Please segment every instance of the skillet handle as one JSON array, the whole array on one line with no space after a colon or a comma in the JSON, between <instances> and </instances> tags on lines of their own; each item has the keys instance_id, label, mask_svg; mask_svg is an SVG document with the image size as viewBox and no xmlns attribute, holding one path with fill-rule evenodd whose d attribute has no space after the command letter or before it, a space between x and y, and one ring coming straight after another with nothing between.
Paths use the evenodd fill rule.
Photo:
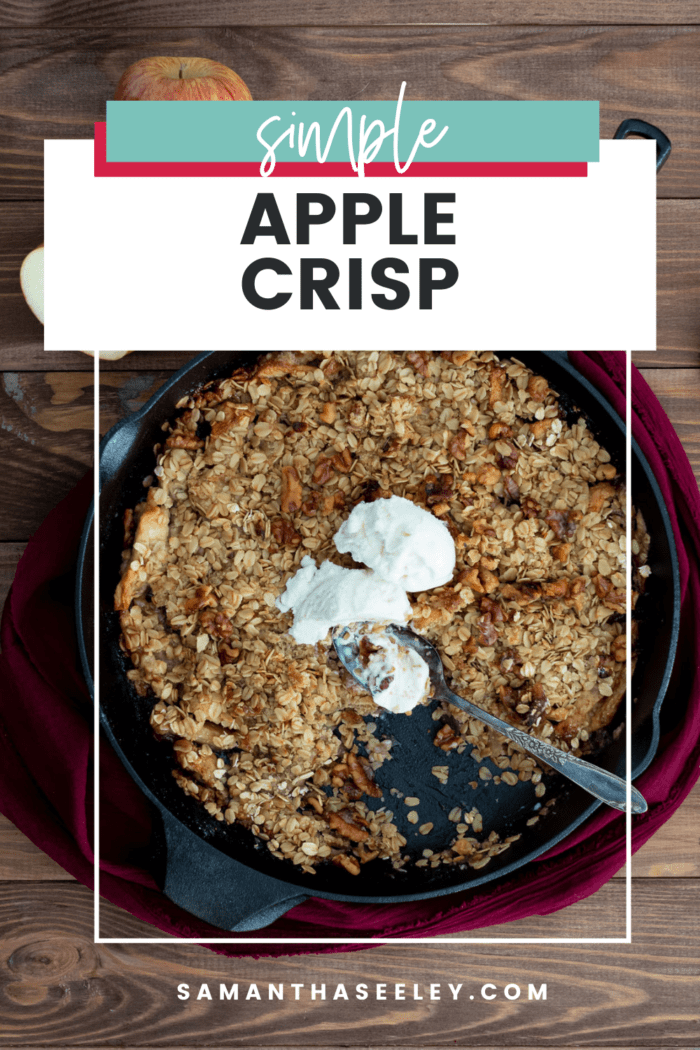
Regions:
<instances>
[{"instance_id":1,"label":"skillet handle","mask_svg":"<svg viewBox=\"0 0 700 1050\"><path fill-rule=\"evenodd\" d=\"M614 139L623 139L635 135L656 141L657 148L656 159L656 172L660 171L670 155L672 146L668 137L657 127L645 121L637 119L627 119L620 124L613 136Z\"/></svg>"},{"instance_id":2,"label":"skillet handle","mask_svg":"<svg viewBox=\"0 0 700 1050\"><path fill-rule=\"evenodd\" d=\"M162 807L158 806L162 818L167 852L165 880L163 890L168 898L188 912L221 929L240 932L262 929L308 898L295 887L257 872L223 854L187 828Z\"/></svg>"}]
</instances>

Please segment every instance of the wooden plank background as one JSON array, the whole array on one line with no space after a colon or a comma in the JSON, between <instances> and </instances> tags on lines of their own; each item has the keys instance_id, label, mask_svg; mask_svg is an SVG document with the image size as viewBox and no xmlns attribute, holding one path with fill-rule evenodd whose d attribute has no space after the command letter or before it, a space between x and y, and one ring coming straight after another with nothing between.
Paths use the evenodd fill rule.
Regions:
<instances>
[{"instance_id":1,"label":"wooden plank background","mask_svg":"<svg viewBox=\"0 0 700 1050\"><path fill-rule=\"evenodd\" d=\"M407 81L406 98L473 99L526 99L595 98L601 102L601 136L608 139L626 117L641 117L661 126L674 143L673 161L659 178L659 196L674 198L700 197L700 103L697 87L700 70L700 27L685 24L660 26L444 26L355 28L230 26L169 30L5 29L0 69L4 114L0 134L0 193L4 199L42 199L43 138L93 138L93 122L105 119L105 101L112 98L121 73L133 60L153 54L202 54L232 67L245 79L255 99L396 99L401 81Z\"/></svg>"},{"instance_id":2,"label":"wooden plank background","mask_svg":"<svg viewBox=\"0 0 700 1050\"><path fill-rule=\"evenodd\" d=\"M124 67L147 54L203 54L231 65L246 79L256 98L395 98L402 79L409 98L600 98L603 137L629 116L652 120L673 140L672 158L658 181L658 352L636 356L678 432L700 477L700 0L552 0L359 0L352 5L337 0L168 3L158 0L6 0L0 7L0 454L4 498L0 506L0 604L27 541L47 512L90 467L92 450L92 362L80 354L43 354L42 330L22 301L18 280L20 260L43 239L43 138L90 138ZM700 1047L699 893L700 889L700 788L696 788L678 813L633 859L634 941L625 945L397 945L344 954L263 960L229 960L196 945L93 945L91 895L0 816L0 1047L126 1048L307 1047L503 1047L539 1050L549 1047L637 1048ZM395 982L429 983L549 983L548 1003L462 1001L340 1004L310 999L310 983ZM597 894L562 912L487 931L488 935L575 936L619 934L624 891L621 873ZM142 402L187 355L136 353L102 370L102 429ZM242 997L251 982L287 984L286 1002L177 1002L175 987L179 982L239 982ZM136 936L153 932L119 909L105 904L102 933ZM292 982L305 984L299 1002L290 1000Z\"/></svg>"},{"instance_id":3,"label":"wooden plank background","mask_svg":"<svg viewBox=\"0 0 700 1050\"><path fill-rule=\"evenodd\" d=\"M394 98L402 78L408 82L407 97L460 99L600 98L602 135L609 138L622 119L632 116L650 119L665 130L673 142L672 157L658 178L658 349L695 353L700 342L700 26L682 25L549 26L384 26L380 28L317 28L244 26L170 30L5 29L0 63L0 345L21 355L41 348L43 329L23 304L18 276L21 259L43 239L43 138L92 138L94 121L105 119L105 101L112 97L120 74L129 63L150 53L201 53L231 65L244 76L256 98ZM620 303L620 310L634 310L634 303Z\"/></svg>"},{"instance_id":4,"label":"wooden plank background","mask_svg":"<svg viewBox=\"0 0 700 1050\"><path fill-rule=\"evenodd\" d=\"M91 3L87 0L5 0L0 15L0 28L19 26L63 28L89 26L112 28L128 27L217 26L366 26L446 24L607 24L622 23L645 24L700 24L700 4L694 0L595 0L582 4L569 0L554 0L547 5L531 0L435 0L428 5L424 0L360 0L351 5L341 0L307 0L303 3L290 3L285 0L260 0L255 6L244 0L200 0L187 4L158 0Z\"/></svg>"},{"instance_id":5,"label":"wooden plank background","mask_svg":"<svg viewBox=\"0 0 700 1050\"><path fill-rule=\"evenodd\" d=\"M186 945L93 945L88 891L54 882L43 887L0 887L0 927L8 946L14 946L12 971L2 975L5 1004L2 1044L13 1047L61 1046L334 1047L463 1047L611 1046L626 1047L697 1046L697 958L700 945L698 882L684 901L689 907L681 916L672 882L646 879L637 892L637 907L647 919L630 946L537 945L526 950L516 945L385 946L367 951L297 959L231 961ZM417 983L423 1002L330 1001L336 985L342 982L353 996L355 985ZM607 920L607 897L622 896L622 887L611 883L592 898L573 907L582 935L594 927L602 935L615 935ZM186 982L196 994L202 982L210 984L215 997L221 982L239 984L239 1002L177 1002L176 985ZM505 1002L501 994L508 983L547 985L547 1002ZM479 989L486 980L498 985L502 998L490 1003L479 1001ZM284 1001L267 1001L269 981L286 984ZM465 999L452 1003L447 983L464 985ZM444 998L429 1003L427 987L441 981ZM524 935L540 935L543 924L533 920L520 928ZM328 998L311 1000L311 984L326 984ZM257 985L263 1001L243 1000L251 984ZM122 915L122 935L136 932L133 921ZM62 1003L56 988L69 989L71 1009ZM297 1003L290 984L304 984ZM671 910L677 918L669 930L665 917ZM659 1016L663 1017L664 1042L660 1040Z\"/></svg>"}]
</instances>

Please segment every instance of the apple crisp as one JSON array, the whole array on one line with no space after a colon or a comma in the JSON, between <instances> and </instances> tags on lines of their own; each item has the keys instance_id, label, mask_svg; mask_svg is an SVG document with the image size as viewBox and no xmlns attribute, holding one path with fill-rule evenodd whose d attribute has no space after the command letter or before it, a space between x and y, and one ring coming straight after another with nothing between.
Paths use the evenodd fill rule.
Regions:
<instances>
[{"instance_id":1,"label":"apple crisp","mask_svg":"<svg viewBox=\"0 0 700 1050\"><path fill-rule=\"evenodd\" d=\"M350 555L339 555L331 539L357 502L400 495L424 507L447 523L458 551L455 575L447 585L411 597L413 627L439 647L451 687L485 709L574 754L585 753L615 716L625 685L625 491L615 468L582 419L567 417L547 382L519 361L476 352L356 352L270 354L183 400L164 434L147 499L125 516L125 561L115 597L132 686L152 703L151 726L173 749L176 782L218 821L243 823L276 855L312 874L319 861L331 861L353 874L376 857L403 867L411 855L393 819L394 788L383 796L374 774L391 756L391 724L374 703L343 671L328 639L314 647L295 643L288 631L293 616L280 613L274 604L305 555L353 567ZM479 781L532 782L535 800L545 795L543 769L515 745L453 706L441 703L434 712L436 749L472 753ZM438 853L424 849L418 865L445 863L481 867L513 841L485 831L478 810L451 809L456 838ZM635 533L635 555L644 577L647 542L641 520ZM438 783L447 784L448 766L435 764ZM409 822L419 825L419 809L410 809ZM432 823L415 828L427 835Z\"/></svg>"}]
</instances>

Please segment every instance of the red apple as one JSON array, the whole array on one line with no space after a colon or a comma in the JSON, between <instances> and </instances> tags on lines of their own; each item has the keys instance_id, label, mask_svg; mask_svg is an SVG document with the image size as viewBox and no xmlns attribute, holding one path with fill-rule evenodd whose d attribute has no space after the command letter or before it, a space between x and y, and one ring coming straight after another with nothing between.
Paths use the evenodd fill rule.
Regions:
<instances>
[{"instance_id":1,"label":"red apple","mask_svg":"<svg viewBox=\"0 0 700 1050\"><path fill-rule=\"evenodd\" d=\"M174 100L195 101L199 100L246 101L252 100L252 95L243 80L232 70L220 63L203 58L153 57L139 60L130 66L123 74L116 89L115 100L134 100L167 101Z\"/></svg>"}]
</instances>

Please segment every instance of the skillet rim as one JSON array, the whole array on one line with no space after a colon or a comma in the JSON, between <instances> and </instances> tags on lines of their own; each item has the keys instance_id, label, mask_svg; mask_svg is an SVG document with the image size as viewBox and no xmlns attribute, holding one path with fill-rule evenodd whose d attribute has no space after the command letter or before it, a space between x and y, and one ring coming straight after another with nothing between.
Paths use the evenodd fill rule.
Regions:
<instances>
[{"instance_id":1,"label":"skillet rim","mask_svg":"<svg viewBox=\"0 0 700 1050\"><path fill-rule=\"evenodd\" d=\"M385 897L331 892L309 885L309 880L294 870L285 874L286 885L296 893L302 887L316 897L343 901L381 904L425 899L472 890L488 882L504 878L540 857L566 838L598 809L600 802L592 799L591 804L562 829L530 852L496 870L461 883L444 887L431 887L421 892L397 893ZM644 473L663 523L668 546L672 595L672 618L669 643L663 671L650 714L652 735L643 758L633 766L632 779L636 778L649 766L657 751L660 732L660 709L668 689L677 646L680 623L680 581L675 536L657 481L637 443L633 437L633 458ZM138 411L120 421L106 433L100 444L100 491L116 466L121 466L132 451L140 425L167 394L200 365L222 351L204 351L191 358L160 387ZM94 700L94 685L87 646L83 607L86 565L94 518L94 506L90 507L81 538L76 585L76 616L80 657L89 691ZM196 828L185 823L160 799L135 770L119 743L105 710L100 708L100 724L131 776L161 813L210 846L226 861L233 859L221 851ZM540 352L566 371L574 382L584 387L612 423L624 434L624 423L606 400L571 363L566 352ZM134 432L127 451L115 456L114 438L128 428ZM252 873L264 878L270 877L246 861L238 860ZM528 352L510 351L499 355L523 359ZM227 353L259 353L255 351L232 351Z\"/></svg>"}]
</instances>

